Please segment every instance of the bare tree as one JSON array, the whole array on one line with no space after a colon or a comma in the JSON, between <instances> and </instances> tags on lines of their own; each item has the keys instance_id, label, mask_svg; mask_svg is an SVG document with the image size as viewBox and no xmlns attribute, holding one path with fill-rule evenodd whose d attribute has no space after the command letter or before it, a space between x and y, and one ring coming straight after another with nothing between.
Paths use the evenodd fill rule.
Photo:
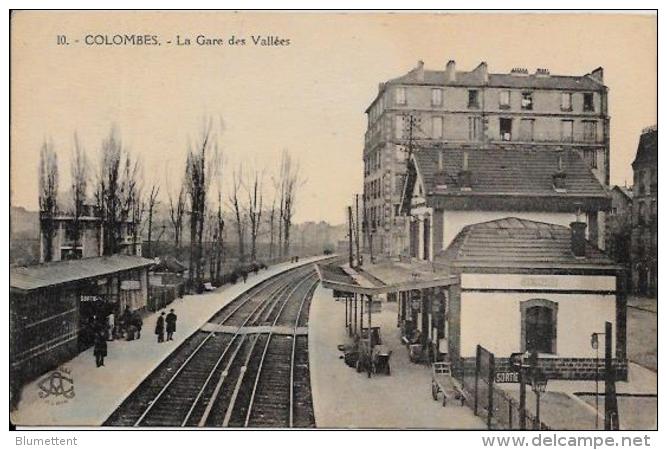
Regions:
<instances>
[{"instance_id":1,"label":"bare tree","mask_svg":"<svg viewBox=\"0 0 667 450\"><path fill-rule=\"evenodd\" d=\"M40 224L44 238L44 247L43 260L46 262L53 260L53 243L55 227L55 220L58 210L58 203L57 199L59 178L57 156L53 148L53 142L45 140L41 147L39 167L39 195L40 217Z\"/></svg>"},{"instance_id":2,"label":"bare tree","mask_svg":"<svg viewBox=\"0 0 667 450\"><path fill-rule=\"evenodd\" d=\"M153 218L156 206L159 204L157 198L159 194L160 188L157 184L152 184L150 192L147 198L148 224L147 237L148 241L147 245L148 255L149 259L153 257L152 240Z\"/></svg>"},{"instance_id":3,"label":"bare tree","mask_svg":"<svg viewBox=\"0 0 667 450\"><path fill-rule=\"evenodd\" d=\"M289 255L290 241L290 232L293 216L295 211L296 193L297 188L302 184L299 171L299 165L293 161L291 156L288 150L284 150L282 156L280 168L280 212L280 224L281 224L279 237L282 245L281 252L281 256Z\"/></svg>"},{"instance_id":4,"label":"bare tree","mask_svg":"<svg viewBox=\"0 0 667 450\"><path fill-rule=\"evenodd\" d=\"M233 209L235 216L238 239L239 261L245 261L245 229L246 223L243 216L244 214L239 200L240 190L242 186L242 166L239 166L238 172L234 171L232 175L232 189L229 195L229 201Z\"/></svg>"},{"instance_id":5,"label":"bare tree","mask_svg":"<svg viewBox=\"0 0 667 450\"><path fill-rule=\"evenodd\" d=\"M269 214L269 233L270 237L269 248L269 259L270 261L274 258L275 236L275 226L276 204L276 200L278 196L274 193L273 199L271 207Z\"/></svg>"},{"instance_id":6,"label":"bare tree","mask_svg":"<svg viewBox=\"0 0 667 450\"><path fill-rule=\"evenodd\" d=\"M175 197L169 188L168 190L169 210L169 216L174 232L175 245L177 254L180 254L181 243L182 239L183 219L186 207L186 181L184 178L180 183L178 193ZM169 184L169 177L167 177L167 187Z\"/></svg>"},{"instance_id":7,"label":"bare tree","mask_svg":"<svg viewBox=\"0 0 667 450\"><path fill-rule=\"evenodd\" d=\"M262 191L263 187L263 174L258 173L258 171L254 171L254 175L246 186L247 195L248 195L247 213L250 223L250 227L251 261L256 261L257 253L257 239L261 222L263 202L263 195Z\"/></svg>"},{"instance_id":8,"label":"bare tree","mask_svg":"<svg viewBox=\"0 0 667 450\"><path fill-rule=\"evenodd\" d=\"M140 165L138 161L133 162L129 154L124 149L116 129L112 127L108 137L102 141L102 152L95 196L96 202L102 216L103 226L103 254L108 255L118 253L122 247L122 240L132 233L133 247L132 253L136 253L137 242L142 208L140 196L139 171ZM128 225L129 218L133 219Z\"/></svg>"},{"instance_id":9,"label":"bare tree","mask_svg":"<svg viewBox=\"0 0 667 450\"><path fill-rule=\"evenodd\" d=\"M71 184L72 206L72 218L71 229L73 240L73 258L78 258L84 256L78 254L76 250L80 244L82 231L81 217L85 214L85 203L87 199L87 193L89 178L87 157L76 133L74 135L74 152L71 163Z\"/></svg>"},{"instance_id":10,"label":"bare tree","mask_svg":"<svg viewBox=\"0 0 667 450\"><path fill-rule=\"evenodd\" d=\"M190 202L190 249L189 280L192 287L195 280L200 284L203 277L203 243L204 227L206 219L206 198L211 177L210 168L207 164L207 151L213 148L217 153L217 146L215 134L212 129L212 119L206 119L199 140L190 146L186 166L186 185Z\"/></svg>"}]
</instances>

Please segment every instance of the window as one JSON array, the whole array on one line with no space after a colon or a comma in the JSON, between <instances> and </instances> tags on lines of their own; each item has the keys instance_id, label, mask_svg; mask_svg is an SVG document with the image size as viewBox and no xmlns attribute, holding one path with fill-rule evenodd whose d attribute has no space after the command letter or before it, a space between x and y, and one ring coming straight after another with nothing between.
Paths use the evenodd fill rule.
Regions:
<instances>
[{"instance_id":1,"label":"window","mask_svg":"<svg viewBox=\"0 0 667 450\"><path fill-rule=\"evenodd\" d=\"M584 93L583 96L583 111L588 112L593 112L595 111L594 104L594 98L593 93Z\"/></svg>"},{"instance_id":2,"label":"window","mask_svg":"<svg viewBox=\"0 0 667 450\"><path fill-rule=\"evenodd\" d=\"M512 141L512 119L508 118L499 118L500 126L500 137L502 141Z\"/></svg>"},{"instance_id":3,"label":"window","mask_svg":"<svg viewBox=\"0 0 667 450\"><path fill-rule=\"evenodd\" d=\"M561 110L564 111L572 111L572 93L562 93L561 96Z\"/></svg>"},{"instance_id":4,"label":"window","mask_svg":"<svg viewBox=\"0 0 667 450\"><path fill-rule=\"evenodd\" d=\"M572 142L573 140L573 121L571 120L565 120L561 121L561 140L564 142Z\"/></svg>"},{"instance_id":5,"label":"window","mask_svg":"<svg viewBox=\"0 0 667 450\"><path fill-rule=\"evenodd\" d=\"M557 303L543 299L532 299L522 302L520 306L521 312L522 351L545 353L556 353L557 332L557 317L558 307Z\"/></svg>"},{"instance_id":6,"label":"window","mask_svg":"<svg viewBox=\"0 0 667 450\"><path fill-rule=\"evenodd\" d=\"M523 93L522 94L521 105L521 109L526 110L532 110L533 108L533 103L532 92L525 92Z\"/></svg>"},{"instance_id":7,"label":"window","mask_svg":"<svg viewBox=\"0 0 667 450\"><path fill-rule=\"evenodd\" d=\"M534 141L534 119L522 119L520 125L520 140L525 141Z\"/></svg>"},{"instance_id":8,"label":"window","mask_svg":"<svg viewBox=\"0 0 667 450\"><path fill-rule=\"evenodd\" d=\"M597 158L597 150L595 149L585 149L584 152L584 158L590 168L594 169L598 169Z\"/></svg>"},{"instance_id":9,"label":"window","mask_svg":"<svg viewBox=\"0 0 667 450\"><path fill-rule=\"evenodd\" d=\"M434 139L441 139L443 136L443 124L444 118L441 116L436 116L432 118L432 134Z\"/></svg>"},{"instance_id":10,"label":"window","mask_svg":"<svg viewBox=\"0 0 667 450\"><path fill-rule=\"evenodd\" d=\"M510 109L510 92L509 90L505 90L500 92L500 94L499 105L500 109Z\"/></svg>"},{"instance_id":11,"label":"window","mask_svg":"<svg viewBox=\"0 0 667 450\"><path fill-rule=\"evenodd\" d=\"M469 127L469 140L476 141L480 139L481 133L481 117L468 117Z\"/></svg>"},{"instance_id":12,"label":"window","mask_svg":"<svg viewBox=\"0 0 667 450\"><path fill-rule=\"evenodd\" d=\"M435 88L431 90L431 92L432 96L431 101L432 106L442 106L443 102L443 93L442 89L438 88Z\"/></svg>"},{"instance_id":13,"label":"window","mask_svg":"<svg viewBox=\"0 0 667 450\"><path fill-rule=\"evenodd\" d=\"M396 104L401 105L405 105L407 104L406 91L405 87L397 87L396 90L396 96L395 98Z\"/></svg>"},{"instance_id":14,"label":"window","mask_svg":"<svg viewBox=\"0 0 667 450\"><path fill-rule=\"evenodd\" d=\"M645 221L644 219L645 213L645 205L643 202L639 202L638 207L637 221L638 225L644 225Z\"/></svg>"},{"instance_id":15,"label":"window","mask_svg":"<svg viewBox=\"0 0 667 450\"><path fill-rule=\"evenodd\" d=\"M478 90L469 90L468 93L468 108L479 108L479 94Z\"/></svg>"},{"instance_id":16,"label":"window","mask_svg":"<svg viewBox=\"0 0 667 450\"><path fill-rule=\"evenodd\" d=\"M404 127L404 117L400 115L396 116L395 117L395 138L398 139L403 139Z\"/></svg>"},{"instance_id":17,"label":"window","mask_svg":"<svg viewBox=\"0 0 667 450\"><path fill-rule=\"evenodd\" d=\"M583 121L584 130L583 139L587 142L595 142L597 138L597 123L593 121Z\"/></svg>"}]
</instances>

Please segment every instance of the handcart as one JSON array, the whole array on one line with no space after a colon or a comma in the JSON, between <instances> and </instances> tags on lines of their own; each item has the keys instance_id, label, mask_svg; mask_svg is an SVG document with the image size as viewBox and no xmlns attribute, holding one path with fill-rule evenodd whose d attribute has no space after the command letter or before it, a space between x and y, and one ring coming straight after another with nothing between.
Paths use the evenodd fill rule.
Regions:
<instances>
[{"instance_id":1,"label":"handcart","mask_svg":"<svg viewBox=\"0 0 667 450\"><path fill-rule=\"evenodd\" d=\"M436 362L432 364L432 396L434 400L438 401L438 394L443 393L442 403L443 407L446 406L448 401L455 400L459 400L462 407L465 401L465 395L462 389L458 383L453 377L451 371L451 363L447 361L445 362Z\"/></svg>"}]
</instances>

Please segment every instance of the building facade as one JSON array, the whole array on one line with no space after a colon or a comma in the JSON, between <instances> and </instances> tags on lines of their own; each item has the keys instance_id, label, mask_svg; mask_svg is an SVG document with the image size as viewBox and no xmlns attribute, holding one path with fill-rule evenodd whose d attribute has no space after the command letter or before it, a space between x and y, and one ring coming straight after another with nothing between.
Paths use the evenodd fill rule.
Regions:
<instances>
[{"instance_id":1,"label":"building facade","mask_svg":"<svg viewBox=\"0 0 667 450\"><path fill-rule=\"evenodd\" d=\"M630 271L631 261L631 240L632 218L632 200L633 194L631 188L620 186L614 186L610 191L611 199L611 209L607 217L607 228L606 249L608 254L618 263L626 267Z\"/></svg>"},{"instance_id":2,"label":"building facade","mask_svg":"<svg viewBox=\"0 0 667 450\"><path fill-rule=\"evenodd\" d=\"M425 70L422 62L405 75L380 84L377 95L366 111L368 122L363 153L364 167L364 187L365 241L367 246L372 234L375 253L398 257L404 249L400 242L404 240L405 220L400 214L408 157L424 148L433 146L478 149L513 149L527 146L540 151L559 151L570 149L580 154L602 185L609 185L609 118L607 114L607 88L604 84L602 67L580 76L551 75L548 70L539 69L533 74L524 69L514 69L508 74L489 74L486 62L471 71L457 71L455 61L450 61L443 70Z\"/></svg>"},{"instance_id":3,"label":"building facade","mask_svg":"<svg viewBox=\"0 0 667 450\"><path fill-rule=\"evenodd\" d=\"M657 209L658 193L658 168L657 127L649 127L642 132L635 159L632 164L634 176L631 235L632 284L635 292L639 295L657 297L658 277L658 213Z\"/></svg>"},{"instance_id":4,"label":"building facade","mask_svg":"<svg viewBox=\"0 0 667 450\"><path fill-rule=\"evenodd\" d=\"M66 214L59 214L52 218L46 217L40 213L40 262L68 260L103 256L105 254L104 241L104 226L100 213L94 205L86 204L78 221L78 236L76 236L76 225L74 216ZM132 220L126 220L120 226L121 237L117 245L119 254L142 256L142 238L135 234L135 228ZM51 233L50 240L47 234L49 228ZM51 247L48 253L49 241Z\"/></svg>"}]
</instances>

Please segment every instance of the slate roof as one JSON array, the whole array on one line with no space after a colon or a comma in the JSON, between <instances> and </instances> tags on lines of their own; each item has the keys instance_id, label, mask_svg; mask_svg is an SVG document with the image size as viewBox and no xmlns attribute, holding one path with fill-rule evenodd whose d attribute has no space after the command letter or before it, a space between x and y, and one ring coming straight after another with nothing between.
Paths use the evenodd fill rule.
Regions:
<instances>
[{"instance_id":1,"label":"slate roof","mask_svg":"<svg viewBox=\"0 0 667 450\"><path fill-rule=\"evenodd\" d=\"M180 273L184 272L187 268L184 264L179 261L174 257L169 255L162 259L152 268L154 272L163 272Z\"/></svg>"},{"instance_id":2,"label":"slate roof","mask_svg":"<svg viewBox=\"0 0 667 450\"><path fill-rule=\"evenodd\" d=\"M592 265L601 268L615 268L614 262L595 246L587 242L585 257L576 258L571 251L571 231L568 227L512 217L492 221L470 225L463 228L451 243L446 250L436 255L435 262L465 266L508 267L512 266L531 267L554 267Z\"/></svg>"},{"instance_id":3,"label":"slate roof","mask_svg":"<svg viewBox=\"0 0 667 450\"><path fill-rule=\"evenodd\" d=\"M657 128L652 128L641 134L637 150L635 159L632 164L633 168L637 163L653 163L657 164L658 156L658 135Z\"/></svg>"},{"instance_id":4,"label":"slate roof","mask_svg":"<svg viewBox=\"0 0 667 450\"><path fill-rule=\"evenodd\" d=\"M628 200L632 200L633 196L633 192L631 188L625 186L621 186L615 185L611 190L615 189L622 193Z\"/></svg>"},{"instance_id":5,"label":"slate roof","mask_svg":"<svg viewBox=\"0 0 667 450\"><path fill-rule=\"evenodd\" d=\"M123 255L108 256L73 260L52 262L23 267L15 267L10 269L10 288L26 291L58 285L76 281L99 277L115 273L149 266L155 263L151 260L137 256Z\"/></svg>"},{"instance_id":6,"label":"slate roof","mask_svg":"<svg viewBox=\"0 0 667 450\"><path fill-rule=\"evenodd\" d=\"M537 76L533 74L523 75L501 74L489 74L486 84L478 74L471 71L456 71L456 81L447 81L446 71L424 70L424 76L422 81L416 71L411 71L400 77L389 80L388 83L450 86L479 86L515 88L524 89L559 89L595 91L604 89L604 85L588 76L567 76L559 75Z\"/></svg>"},{"instance_id":7,"label":"slate roof","mask_svg":"<svg viewBox=\"0 0 667 450\"><path fill-rule=\"evenodd\" d=\"M414 157L418 172L421 176L427 194L449 196L504 195L518 195L564 197L582 196L589 197L608 197L608 193L575 150L564 150L560 152L536 150L520 148L516 149L468 149L468 168L472 175L471 191L461 191L458 181L458 174L462 169L464 149L423 149L414 153ZM557 192L553 186L553 175L558 169L558 154L562 155L563 170L566 174L565 184L566 192ZM438 170L438 152L443 153L444 180L447 188L437 188L435 181Z\"/></svg>"}]
</instances>

